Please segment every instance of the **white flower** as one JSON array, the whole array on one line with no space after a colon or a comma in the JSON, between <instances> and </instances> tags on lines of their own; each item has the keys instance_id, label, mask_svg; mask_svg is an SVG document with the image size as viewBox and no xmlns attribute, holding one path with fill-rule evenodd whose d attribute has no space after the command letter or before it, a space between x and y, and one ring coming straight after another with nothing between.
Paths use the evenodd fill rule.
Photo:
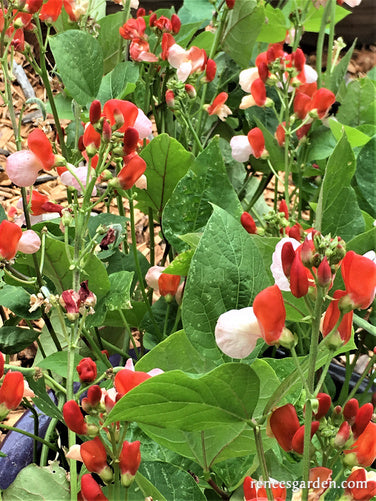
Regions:
<instances>
[{"instance_id":1,"label":"white flower","mask_svg":"<svg viewBox=\"0 0 376 501\"><path fill-rule=\"evenodd\" d=\"M252 153L252 149L247 136L243 135L239 135L237 136L233 136L230 141L230 145L232 150L232 157L239 162L243 162L248 161L249 157Z\"/></svg>"},{"instance_id":2,"label":"white flower","mask_svg":"<svg viewBox=\"0 0 376 501\"><path fill-rule=\"evenodd\" d=\"M256 345L257 341L262 335L258 322L252 307L248 307L238 310L231 310L224 313L219 317L215 328L215 340L220 350L225 354L233 358L240 359L247 357L252 352Z\"/></svg>"}]
</instances>

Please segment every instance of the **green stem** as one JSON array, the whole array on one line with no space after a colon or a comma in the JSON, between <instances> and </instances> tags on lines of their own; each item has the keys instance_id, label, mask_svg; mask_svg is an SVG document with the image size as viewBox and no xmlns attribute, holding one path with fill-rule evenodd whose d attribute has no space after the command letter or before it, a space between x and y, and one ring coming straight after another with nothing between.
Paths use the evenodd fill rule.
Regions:
<instances>
[{"instance_id":1,"label":"green stem","mask_svg":"<svg viewBox=\"0 0 376 501\"><path fill-rule=\"evenodd\" d=\"M328 1L325 6L323 16L322 14L320 29L318 36L317 46L316 53L316 69L318 77L317 80L317 85L320 89L322 82L322 58L324 45L325 35L325 30L330 10L331 6L331 1Z\"/></svg>"},{"instance_id":2,"label":"green stem","mask_svg":"<svg viewBox=\"0 0 376 501\"><path fill-rule=\"evenodd\" d=\"M57 418L52 418L49 424L45 434L45 440L49 441L50 436L54 433L56 426L59 421ZM40 461L40 466L42 467L47 465L48 455L49 450L45 443L42 447ZM65 401L65 397L64 396L60 394L58 397L58 407L61 411L62 406Z\"/></svg>"},{"instance_id":3,"label":"green stem","mask_svg":"<svg viewBox=\"0 0 376 501\"><path fill-rule=\"evenodd\" d=\"M269 483L270 478L267 467L266 460L263 448L261 430L259 426L256 426L253 428L258 460L260 464L263 480L265 483L265 487L268 501L274 501L274 497Z\"/></svg>"},{"instance_id":4,"label":"green stem","mask_svg":"<svg viewBox=\"0 0 376 501\"><path fill-rule=\"evenodd\" d=\"M354 397L361 385L363 381L367 376L372 368L374 364L376 359L376 355L374 355L369 361L365 369L360 377L344 403L344 404L349 400Z\"/></svg>"},{"instance_id":5,"label":"green stem","mask_svg":"<svg viewBox=\"0 0 376 501\"><path fill-rule=\"evenodd\" d=\"M77 321L71 328L71 331L69 335L68 349L67 370L66 391L66 395L67 401L73 400L74 396L73 389L73 384L74 368L75 364L74 357L76 348L75 344L75 330L77 326ZM77 481L77 472L76 461L72 459L69 460L70 472L70 483L71 501L77 501L78 488ZM68 429L68 447L70 448L76 444L76 434L72 430Z\"/></svg>"},{"instance_id":6,"label":"green stem","mask_svg":"<svg viewBox=\"0 0 376 501\"><path fill-rule=\"evenodd\" d=\"M148 213L149 237L150 241L149 248L150 246L150 265L153 266L155 265L155 248L154 227L154 222L153 209L149 206Z\"/></svg>"},{"instance_id":7,"label":"green stem","mask_svg":"<svg viewBox=\"0 0 376 501\"><path fill-rule=\"evenodd\" d=\"M330 5L330 27L329 32L328 49L326 71L325 76L327 82L327 77L331 77L330 76L332 69L333 49L334 45L335 25L335 18L336 0L331 0L328 2Z\"/></svg>"},{"instance_id":8,"label":"green stem","mask_svg":"<svg viewBox=\"0 0 376 501\"><path fill-rule=\"evenodd\" d=\"M362 328L363 329L374 336L376 336L376 326L374 326L356 314L354 313L353 317L353 321L357 326Z\"/></svg>"},{"instance_id":9,"label":"green stem","mask_svg":"<svg viewBox=\"0 0 376 501\"><path fill-rule=\"evenodd\" d=\"M307 395L309 395L310 391L308 387L306 378L303 371L299 360L294 346L291 350L292 357L300 377L304 388L306 391Z\"/></svg>"},{"instance_id":10,"label":"green stem","mask_svg":"<svg viewBox=\"0 0 376 501\"><path fill-rule=\"evenodd\" d=\"M327 360L322 370L318 383L316 384L316 388L314 393L316 397L319 392L325 380L325 378L329 369L330 364L332 360L332 355L330 352Z\"/></svg>"},{"instance_id":11,"label":"green stem","mask_svg":"<svg viewBox=\"0 0 376 501\"><path fill-rule=\"evenodd\" d=\"M51 450L58 451L58 449L55 445L40 437L32 433L30 433L24 430L12 426L8 426L2 423L0 423L0 428L10 431L14 431L29 437L49 447Z\"/></svg>"}]
</instances>

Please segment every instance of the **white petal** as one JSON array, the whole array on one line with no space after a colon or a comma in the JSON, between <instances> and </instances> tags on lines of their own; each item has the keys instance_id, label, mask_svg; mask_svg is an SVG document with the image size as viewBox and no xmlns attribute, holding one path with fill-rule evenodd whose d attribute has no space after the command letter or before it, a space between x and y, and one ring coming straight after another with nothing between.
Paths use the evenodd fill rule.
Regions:
<instances>
[{"instance_id":1,"label":"white petal","mask_svg":"<svg viewBox=\"0 0 376 501\"><path fill-rule=\"evenodd\" d=\"M255 68L249 68L240 72L239 77L239 84L243 91L249 93L250 93L251 86L254 80L255 80L260 77L258 71L257 67L253 67Z\"/></svg>"},{"instance_id":2,"label":"white petal","mask_svg":"<svg viewBox=\"0 0 376 501\"><path fill-rule=\"evenodd\" d=\"M308 65L304 65L304 72L306 80L306 83L312 83L316 82L318 77L317 73L315 69Z\"/></svg>"},{"instance_id":3,"label":"white petal","mask_svg":"<svg viewBox=\"0 0 376 501\"><path fill-rule=\"evenodd\" d=\"M188 53L181 46L177 44L174 44L169 48L168 53L168 61L171 66L175 68L179 68L182 63L188 60Z\"/></svg>"},{"instance_id":4,"label":"white petal","mask_svg":"<svg viewBox=\"0 0 376 501\"><path fill-rule=\"evenodd\" d=\"M239 109L246 109L250 107L255 106L256 104L254 97L250 94L248 95L243 97L240 104Z\"/></svg>"},{"instance_id":5,"label":"white petal","mask_svg":"<svg viewBox=\"0 0 376 501\"><path fill-rule=\"evenodd\" d=\"M243 135L239 135L231 138L230 144L232 151L232 157L236 160L240 162L244 162L248 160L252 152L252 149L247 136Z\"/></svg>"},{"instance_id":6,"label":"white petal","mask_svg":"<svg viewBox=\"0 0 376 501\"><path fill-rule=\"evenodd\" d=\"M25 254L33 254L38 251L41 245L41 240L37 233L32 230L27 230L23 232L23 233L18 243L18 251L19 251Z\"/></svg>"},{"instance_id":7,"label":"white petal","mask_svg":"<svg viewBox=\"0 0 376 501\"><path fill-rule=\"evenodd\" d=\"M289 237L285 237L280 240L276 245L275 250L272 256L272 264L270 268L274 278L276 285L283 291L290 291L290 287L289 282L283 271L282 264L281 254L283 245L287 242L291 242L294 249L295 250L300 246L300 242L295 239Z\"/></svg>"},{"instance_id":8,"label":"white petal","mask_svg":"<svg viewBox=\"0 0 376 501\"><path fill-rule=\"evenodd\" d=\"M251 353L255 347L258 339L262 337L261 331L256 317L253 312L253 307L248 307L240 310L231 310L221 315L218 320L215 329L215 336L216 342L221 351L230 357L240 359L247 357Z\"/></svg>"},{"instance_id":9,"label":"white petal","mask_svg":"<svg viewBox=\"0 0 376 501\"><path fill-rule=\"evenodd\" d=\"M137 118L133 126L137 129L138 132L141 139L147 138L152 132L152 123L149 119L141 109L139 109Z\"/></svg>"},{"instance_id":10,"label":"white petal","mask_svg":"<svg viewBox=\"0 0 376 501\"><path fill-rule=\"evenodd\" d=\"M183 62L179 67L177 71L177 76L179 81L184 82L186 81L190 74L192 70L192 63L189 61L185 62Z\"/></svg>"}]
</instances>

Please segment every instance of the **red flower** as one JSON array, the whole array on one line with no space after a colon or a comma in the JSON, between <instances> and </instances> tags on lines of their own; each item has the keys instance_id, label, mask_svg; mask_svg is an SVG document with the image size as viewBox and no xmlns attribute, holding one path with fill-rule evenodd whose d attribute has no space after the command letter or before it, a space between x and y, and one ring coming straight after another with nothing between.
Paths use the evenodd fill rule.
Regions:
<instances>
[{"instance_id":1,"label":"red flower","mask_svg":"<svg viewBox=\"0 0 376 501\"><path fill-rule=\"evenodd\" d=\"M133 127L129 127L125 130L124 135L124 143L123 150L126 155L127 155L135 151L137 148L138 143L139 139L139 133L137 129Z\"/></svg>"},{"instance_id":2,"label":"red flower","mask_svg":"<svg viewBox=\"0 0 376 501\"><path fill-rule=\"evenodd\" d=\"M267 495L265 487L262 486L258 487L258 482L254 481L249 475L244 480L243 485L243 489L244 493L245 501L262 501L267 499ZM286 491L286 487L282 484L275 482L271 487L272 492L274 501L285 501L287 493Z\"/></svg>"},{"instance_id":3,"label":"red flower","mask_svg":"<svg viewBox=\"0 0 376 501\"><path fill-rule=\"evenodd\" d=\"M346 252L346 254L342 262L341 271L347 294L346 297L341 300L340 307L345 304L349 306L353 309L357 308L366 309L370 306L375 296L376 280L376 264L366 257L359 255L352 251ZM346 303L343 302L345 298Z\"/></svg>"},{"instance_id":4,"label":"red flower","mask_svg":"<svg viewBox=\"0 0 376 501\"><path fill-rule=\"evenodd\" d=\"M89 440L81 444L80 449L80 453L83 461L89 472L96 473L106 482L112 481L113 474L111 469L107 463L107 453L104 445L99 437L95 437L93 440Z\"/></svg>"},{"instance_id":5,"label":"red flower","mask_svg":"<svg viewBox=\"0 0 376 501\"><path fill-rule=\"evenodd\" d=\"M229 107L224 103L228 100L228 95L226 92L222 92L216 96L212 103L212 104L207 107L207 111L209 115L217 115L220 119L220 120L224 121L226 117L230 114L232 114L232 112Z\"/></svg>"},{"instance_id":6,"label":"red flower","mask_svg":"<svg viewBox=\"0 0 376 501\"><path fill-rule=\"evenodd\" d=\"M88 431L88 426L84 419L79 406L75 400L69 400L64 404L63 409L63 414L64 420L69 429L80 435L85 435Z\"/></svg>"},{"instance_id":7,"label":"red flower","mask_svg":"<svg viewBox=\"0 0 376 501\"><path fill-rule=\"evenodd\" d=\"M313 414L317 420L319 420L327 414L330 408L331 404L331 396L325 393L318 393L317 398L317 399L319 403L317 412Z\"/></svg>"},{"instance_id":8,"label":"red flower","mask_svg":"<svg viewBox=\"0 0 376 501\"><path fill-rule=\"evenodd\" d=\"M292 443L293 438L300 426L295 407L291 404L287 404L274 410L270 418L269 424L273 435L282 449L288 452L293 450Z\"/></svg>"},{"instance_id":9,"label":"red flower","mask_svg":"<svg viewBox=\"0 0 376 501\"><path fill-rule=\"evenodd\" d=\"M158 286L161 296L165 296L169 295L173 296L176 294L181 278L179 275L168 274L162 272L158 280Z\"/></svg>"},{"instance_id":10,"label":"red flower","mask_svg":"<svg viewBox=\"0 0 376 501\"><path fill-rule=\"evenodd\" d=\"M84 501L108 501L108 499L103 493L99 485L90 474L84 474L81 478L81 494L83 497Z\"/></svg>"},{"instance_id":11,"label":"red flower","mask_svg":"<svg viewBox=\"0 0 376 501\"><path fill-rule=\"evenodd\" d=\"M16 409L19 405L23 397L24 389L24 382L23 375L19 372L14 372L8 371L5 376L2 385L0 389L0 404L3 410L7 411ZM4 414L1 410L0 414Z\"/></svg>"},{"instance_id":12,"label":"red flower","mask_svg":"<svg viewBox=\"0 0 376 501\"><path fill-rule=\"evenodd\" d=\"M78 373L80 381L82 382L86 382L87 383L92 382L96 379L97 375L97 367L95 362L89 357L82 359L77 366L76 369Z\"/></svg>"},{"instance_id":13,"label":"red flower","mask_svg":"<svg viewBox=\"0 0 376 501\"><path fill-rule=\"evenodd\" d=\"M294 436L292 440L292 449L296 452L300 454L303 454L304 446L304 441L305 425L301 425L294 435ZM318 429L320 424L319 421L313 421L311 424L311 439Z\"/></svg>"},{"instance_id":14,"label":"red flower","mask_svg":"<svg viewBox=\"0 0 376 501\"><path fill-rule=\"evenodd\" d=\"M127 369L121 369L116 375L114 381L114 385L117 392L122 396L129 392L129 391L151 377L150 375L144 372Z\"/></svg>"},{"instance_id":15,"label":"red flower","mask_svg":"<svg viewBox=\"0 0 376 501\"><path fill-rule=\"evenodd\" d=\"M144 173L146 169L146 162L136 153L134 152L124 157L124 165L122 169L118 175L118 180L122 189L127 190L133 187L136 182Z\"/></svg>"},{"instance_id":16,"label":"red flower","mask_svg":"<svg viewBox=\"0 0 376 501\"><path fill-rule=\"evenodd\" d=\"M247 135L249 143L252 149L252 153L255 158L260 158L265 152L265 142L263 134L261 130L261 129L257 128L257 127L250 130Z\"/></svg>"},{"instance_id":17,"label":"red flower","mask_svg":"<svg viewBox=\"0 0 376 501\"><path fill-rule=\"evenodd\" d=\"M326 337L331 331L334 327L338 321L340 316L340 311L338 305L340 299L346 295L346 291L336 290L333 295L333 299L330 303L325 313L322 329L323 336ZM350 339L352 330L353 310L344 315L342 320L340 324L337 329L341 339L345 345Z\"/></svg>"},{"instance_id":18,"label":"red flower","mask_svg":"<svg viewBox=\"0 0 376 501\"><path fill-rule=\"evenodd\" d=\"M172 32L175 34L179 33L181 27L181 23L180 19L177 14L172 14L171 18L171 22Z\"/></svg>"},{"instance_id":19,"label":"red flower","mask_svg":"<svg viewBox=\"0 0 376 501\"><path fill-rule=\"evenodd\" d=\"M251 87L251 94L253 97L257 106L262 106L265 104L267 96L266 95L266 88L264 83L262 79L261 78L257 78L252 82Z\"/></svg>"},{"instance_id":20,"label":"red flower","mask_svg":"<svg viewBox=\"0 0 376 501\"><path fill-rule=\"evenodd\" d=\"M215 78L217 67L215 61L212 59L208 59L206 65L206 73L205 82L211 82Z\"/></svg>"},{"instance_id":21,"label":"red flower","mask_svg":"<svg viewBox=\"0 0 376 501\"><path fill-rule=\"evenodd\" d=\"M53 152L51 144L46 135L41 129L34 129L29 135L27 140L29 149L36 155L42 164L45 170L50 170L55 163L55 156ZM44 4L42 9L48 4Z\"/></svg>"},{"instance_id":22,"label":"red flower","mask_svg":"<svg viewBox=\"0 0 376 501\"><path fill-rule=\"evenodd\" d=\"M376 458L376 424L372 422L369 422L365 429L353 444L350 449L344 451L344 454L348 455L345 460L346 464L353 465L357 465L365 467L371 466L373 462Z\"/></svg>"},{"instance_id":23,"label":"red flower","mask_svg":"<svg viewBox=\"0 0 376 501\"><path fill-rule=\"evenodd\" d=\"M256 234L257 232L256 224L252 216L247 212L243 212L241 216L240 221L243 227L248 233L252 234Z\"/></svg>"},{"instance_id":24,"label":"red flower","mask_svg":"<svg viewBox=\"0 0 376 501\"><path fill-rule=\"evenodd\" d=\"M290 273L290 289L293 295L298 298L305 296L308 292L309 282L308 278L307 271L302 262L300 254L296 252L294 260L291 266Z\"/></svg>"},{"instance_id":25,"label":"red flower","mask_svg":"<svg viewBox=\"0 0 376 501\"><path fill-rule=\"evenodd\" d=\"M136 441L131 443L127 441L124 441L121 452L119 458L119 463L121 474L121 481L122 485L128 487L132 482L136 474L140 464L141 460L140 445L140 441Z\"/></svg>"},{"instance_id":26,"label":"red flower","mask_svg":"<svg viewBox=\"0 0 376 501\"><path fill-rule=\"evenodd\" d=\"M361 435L372 418L374 409L372 403L367 403L360 407L357 412L354 424L352 426L352 431L355 439Z\"/></svg>"},{"instance_id":27,"label":"red flower","mask_svg":"<svg viewBox=\"0 0 376 501\"><path fill-rule=\"evenodd\" d=\"M89 119L91 124L95 124L100 120L101 114L101 104L99 100L95 100L91 103L89 113Z\"/></svg>"},{"instance_id":28,"label":"red flower","mask_svg":"<svg viewBox=\"0 0 376 501\"><path fill-rule=\"evenodd\" d=\"M328 112L328 111L335 101L335 96L333 92L323 87L314 92L310 106L310 111L317 113L318 118L323 118Z\"/></svg>"},{"instance_id":29,"label":"red flower","mask_svg":"<svg viewBox=\"0 0 376 501\"><path fill-rule=\"evenodd\" d=\"M43 21L50 23L55 22L59 16L60 15L63 4L63 0L47 0L47 2L43 4L39 16L40 20Z\"/></svg>"},{"instance_id":30,"label":"red flower","mask_svg":"<svg viewBox=\"0 0 376 501\"><path fill-rule=\"evenodd\" d=\"M148 62L157 62L158 60L157 56L150 52L150 47L147 41L140 38L136 38L132 40L129 50L129 53L132 60L139 62L143 61Z\"/></svg>"},{"instance_id":31,"label":"red flower","mask_svg":"<svg viewBox=\"0 0 376 501\"><path fill-rule=\"evenodd\" d=\"M232 10L233 9L235 4L235 0L226 0L226 4L228 8L228 9Z\"/></svg>"},{"instance_id":32,"label":"red flower","mask_svg":"<svg viewBox=\"0 0 376 501\"><path fill-rule=\"evenodd\" d=\"M274 285L266 288L256 296L253 305L253 309L259 323L262 335L266 343L270 345L277 344L281 335L285 325L286 313L282 294L278 286Z\"/></svg>"},{"instance_id":33,"label":"red flower","mask_svg":"<svg viewBox=\"0 0 376 501\"><path fill-rule=\"evenodd\" d=\"M120 132L124 132L128 126L133 126L136 120L138 115L138 110L137 106L130 102L117 99L111 99L104 104L103 111L104 116L110 121L110 125L115 127Z\"/></svg>"},{"instance_id":34,"label":"red flower","mask_svg":"<svg viewBox=\"0 0 376 501\"><path fill-rule=\"evenodd\" d=\"M137 17L137 19L129 19L123 26L119 28L119 32L122 37L127 40L131 40L137 38L143 39L145 35L146 25L145 21L143 17Z\"/></svg>"},{"instance_id":35,"label":"red flower","mask_svg":"<svg viewBox=\"0 0 376 501\"><path fill-rule=\"evenodd\" d=\"M311 99L309 96L302 92L298 91L295 96L293 106L294 112L299 119L303 120L306 116L309 110L310 105L311 103Z\"/></svg>"},{"instance_id":36,"label":"red flower","mask_svg":"<svg viewBox=\"0 0 376 501\"><path fill-rule=\"evenodd\" d=\"M83 137L83 143L85 147L86 148L90 147L90 153L88 149L87 151L90 156L92 156L95 154L101 143L101 134L93 127L92 123L88 122L85 127Z\"/></svg>"},{"instance_id":37,"label":"red flower","mask_svg":"<svg viewBox=\"0 0 376 501\"><path fill-rule=\"evenodd\" d=\"M347 421L352 425L355 421L359 408L359 403L357 399L353 398L352 397L345 405L343 409L343 415L346 420Z\"/></svg>"},{"instance_id":38,"label":"red flower","mask_svg":"<svg viewBox=\"0 0 376 501\"><path fill-rule=\"evenodd\" d=\"M88 388L87 395L88 396L83 398L81 404L85 412L89 413L92 409L97 407L100 402L102 397L102 393L101 388L97 385L93 385Z\"/></svg>"},{"instance_id":39,"label":"red flower","mask_svg":"<svg viewBox=\"0 0 376 501\"><path fill-rule=\"evenodd\" d=\"M10 260L14 258L17 252L18 246L20 240L22 235L22 231L20 227L16 224L4 219L0 224L0 259Z\"/></svg>"},{"instance_id":40,"label":"red flower","mask_svg":"<svg viewBox=\"0 0 376 501\"><path fill-rule=\"evenodd\" d=\"M376 480L367 480L368 473L363 467L354 469L345 482L344 490L346 495L350 497L349 501L370 501L376 494Z\"/></svg>"},{"instance_id":41,"label":"red flower","mask_svg":"<svg viewBox=\"0 0 376 501\"><path fill-rule=\"evenodd\" d=\"M57 212L61 215L61 213L63 206L50 202L48 196L45 195L35 190L32 191L30 208L33 216L41 215L41 214ZM27 196L27 202L29 203L31 197Z\"/></svg>"},{"instance_id":42,"label":"red flower","mask_svg":"<svg viewBox=\"0 0 376 501\"><path fill-rule=\"evenodd\" d=\"M282 122L284 123L278 125L275 134L275 136L279 145L282 146L284 145L285 141L285 122Z\"/></svg>"},{"instance_id":43,"label":"red flower","mask_svg":"<svg viewBox=\"0 0 376 501\"><path fill-rule=\"evenodd\" d=\"M290 273L292 266L293 263L295 259L295 251L291 242L292 241L289 241L284 243L282 248L281 253L282 268L284 273L287 278L290 278Z\"/></svg>"},{"instance_id":44,"label":"red flower","mask_svg":"<svg viewBox=\"0 0 376 501\"><path fill-rule=\"evenodd\" d=\"M176 43L172 35L168 33L163 33L161 44L162 51L161 53L161 57L163 60L167 60L168 56L169 49Z\"/></svg>"}]
</instances>

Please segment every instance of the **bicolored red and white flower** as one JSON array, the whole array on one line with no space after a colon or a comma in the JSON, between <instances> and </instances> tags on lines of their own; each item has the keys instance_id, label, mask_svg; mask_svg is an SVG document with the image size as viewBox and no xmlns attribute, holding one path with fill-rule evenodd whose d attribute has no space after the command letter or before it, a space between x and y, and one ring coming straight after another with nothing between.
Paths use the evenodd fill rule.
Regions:
<instances>
[{"instance_id":1,"label":"bicolored red and white flower","mask_svg":"<svg viewBox=\"0 0 376 501\"><path fill-rule=\"evenodd\" d=\"M228 98L228 94L226 92L222 92L216 96L211 105L206 106L206 110L209 115L217 115L220 120L224 121L228 115L232 114L231 109L225 104Z\"/></svg>"},{"instance_id":2,"label":"bicolored red and white flower","mask_svg":"<svg viewBox=\"0 0 376 501\"><path fill-rule=\"evenodd\" d=\"M39 236L32 230L25 230L24 233L16 223L4 220L0 224L0 259L9 260L13 259L18 251L27 254L33 254L39 250L41 243Z\"/></svg>"},{"instance_id":3,"label":"bicolored red and white flower","mask_svg":"<svg viewBox=\"0 0 376 501\"><path fill-rule=\"evenodd\" d=\"M310 469L309 476L309 481L313 488L310 488L308 497L309 501L320 501L321 497L330 486L332 478L332 470L325 467L320 466ZM302 490L293 493L292 500L290 501L302 501Z\"/></svg>"},{"instance_id":4,"label":"bicolored red and white flower","mask_svg":"<svg viewBox=\"0 0 376 501\"><path fill-rule=\"evenodd\" d=\"M146 32L146 23L144 17L138 17L135 19L131 18L127 20L125 24L119 28L119 32L122 37L127 40L140 39L146 39L145 30Z\"/></svg>"},{"instance_id":5,"label":"bicolored red and white flower","mask_svg":"<svg viewBox=\"0 0 376 501\"><path fill-rule=\"evenodd\" d=\"M370 501L376 494L376 471L368 471L363 468L354 467L351 473L347 479L344 483L344 490L346 497L346 501Z\"/></svg>"},{"instance_id":6,"label":"bicolored red and white flower","mask_svg":"<svg viewBox=\"0 0 376 501\"><path fill-rule=\"evenodd\" d=\"M256 158L265 158L269 155L265 147L265 142L263 134L261 130L257 127L250 130L247 136L241 135L233 136L230 141L230 145L232 150L232 157L236 160L240 162L244 162L248 161L250 154Z\"/></svg>"},{"instance_id":7,"label":"bicolored red and white flower","mask_svg":"<svg viewBox=\"0 0 376 501\"><path fill-rule=\"evenodd\" d=\"M97 177L94 169L90 168L89 180L88 179L88 167L86 166L76 167L70 164L70 171L68 170L62 173L60 177L61 181L64 185L73 187L81 194L86 188L88 181L90 182L93 177ZM92 193L92 197L96 195L97 191L96 187L94 185Z\"/></svg>"},{"instance_id":8,"label":"bicolored red and white flower","mask_svg":"<svg viewBox=\"0 0 376 501\"><path fill-rule=\"evenodd\" d=\"M140 38L136 38L132 40L129 48L129 52L131 59L137 62L158 62L158 57L150 51L149 43L145 40Z\"/></svg>"},{"instance_id":9,"label":"bicolored red and white flower","mask_svg":"<svg viewBox=\"0 0 376 501\"><path fill-rule=\"evenodd\" d=\"M132 389L151 377L158 375L163 373L164 371L158 368L155 368L147 372L147 373L135 370L133 362L131 358L129 358L126 363L124 369L122 369L116 374L114 382L114 387L117 393L122 396Z\"/></svg>"},{"instance_id":10,"label":"bicolored red and white flower","mask_svg":"<svg viewBox=\"0 0 376 501\"><path fill-rule=\"evenodd\" d=\"M345 464L352 466L370 467L376 458L376 424L372 422L369 422L364 430L350 447L350 448L344 451L345 457Z\"/></svg>"},{"instance_id":11,"label":"bicolored red and white flower","mask_svg":"<svg viewBox=\"0 0 376 501\"><path fill-rule=\"evenodd\" d=\"M195 46L193 46L188 50L186 50L176 43L169 46L172 36L166 40L167 46L164 55L167 59L170 65L177 70L177 76L180 81L185 82L190 75L196 72L204 70L206 65L207 57L206 51Z\"/></svg>"}]
</instances>

